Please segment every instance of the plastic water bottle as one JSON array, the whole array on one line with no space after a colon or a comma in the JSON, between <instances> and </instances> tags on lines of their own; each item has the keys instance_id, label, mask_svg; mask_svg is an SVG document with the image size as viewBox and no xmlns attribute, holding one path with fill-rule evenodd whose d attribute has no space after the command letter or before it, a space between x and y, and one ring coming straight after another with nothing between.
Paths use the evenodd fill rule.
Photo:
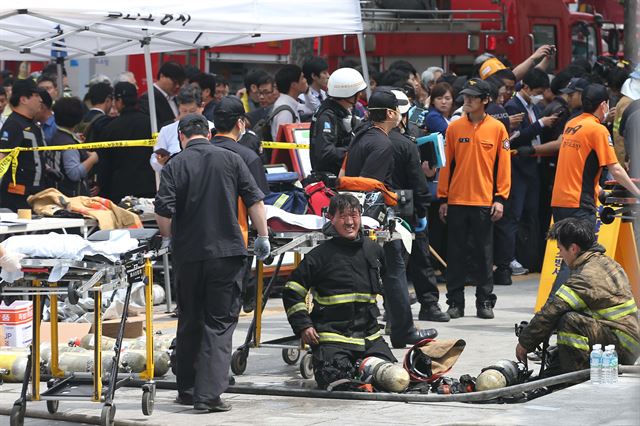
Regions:
<instances>
[{"instance_id":1,"label":"plastic water bottle","mask_svg":"<svg viewBox=\"0 0 640 426\"><path fill-rule=\"evenodd\" d=\"M590 355L590 378L591 384L602 384L603 360L603 353L601 344L595 344L592 351Z\"/></svg>"},{"instance_id":2,"label":"plastic water bottle","mask_svg":"<svg viewBox=\"0 0 640 426\"><path fill-rule=\"evenodd\" d=\"M603 354L602 361L602 376L601 383L608 385L617 382L617 354L614 349L614 345L607 345Z\"/></svg>"},{"instance_id":3,"label":"plastic water bottle","mask_svg":"<svg viewBox=\"0 0 640 426\"><path fill-rule=\"evenodd\" d=\"M616 384L618 381L618 356L614 345L610 345L611 351L610 370L610 384Z\"/></svg>"}]
</instances>

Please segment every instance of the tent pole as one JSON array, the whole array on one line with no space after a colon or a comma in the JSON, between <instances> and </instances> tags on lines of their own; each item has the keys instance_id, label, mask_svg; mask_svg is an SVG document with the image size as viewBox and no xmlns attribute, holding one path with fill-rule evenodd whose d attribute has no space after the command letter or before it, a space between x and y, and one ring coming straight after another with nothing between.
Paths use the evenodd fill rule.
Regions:
<instances>
[{"instance_id":1,"label":"tent pole","mask_svg":"<svg viewBox=\"0 0 640 426\"><path fill-rule=\"evenodd\" d=\"M150 48L150 38L146 35L143 41L144 45L144 53L145 71L147 83L147 90L149 101L150 122L151 126L152 134L154 134L158 132L156 117L156 111L155 96L153 84L152 68Z\"/></svg>"},{"instance_id":2,"label":"tent pole","mask_svg":"<svg viewBox=\"0 0 640 426\"><path fill-rule=\"evenodd\" d=\"M366 94L367 92L367 97L371 97L371 90L369 84L370 80L367 60L366 56L364 36L363 33L358 33L357 36L358 43L360 55L361 65L362 63L363 76L367 85Z\"/></svg>"},{"instance_id":3,"label":"tent pole","mask_svg":"<svg viewBox=\"0 0 640 426\"><path fill-rule=\"evenodd\" d=\"M57 57L56 60L56 70L57 74L56 79L56 83L58 90L58 99L62 98L64 94L64 89L63 70L64 58L62 57Z\"/></svg>"}]
</instances>

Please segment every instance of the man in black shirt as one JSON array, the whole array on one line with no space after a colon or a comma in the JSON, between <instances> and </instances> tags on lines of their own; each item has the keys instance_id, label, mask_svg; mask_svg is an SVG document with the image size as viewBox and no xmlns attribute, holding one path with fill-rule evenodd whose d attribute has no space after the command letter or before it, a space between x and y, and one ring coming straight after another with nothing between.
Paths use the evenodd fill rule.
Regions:
<instances>
[{"instance_id":1,"label":"man in black shirt","mask_svg":"<svg viewBox=\"0 0 640 426\"><path fill-rule=\"evenodd\" d=\"M182 151L163 167L159 189L155 202L156 218L163 237L172 237L173 256L177 279L178 301L181 310L178 322L176 351L177 371L178 403L192 406L199 411L228 411L231 407L219 398L228 386L228 369L231 361L232 335L237 323L240 307L241 281L247 254L247 249L238 218L240 196L259 235L255 242L254 251L259 260L266 258L270 253L263 197L247 167L237 154L213 145L208 141L211 136L207 119L200 114L189 114L180 120L178 129Z\"/></svg>"},{"instance_id":2,"label":"man in black shirt","mask_svg":"<svg viewBox=\"0 0 640 426\"><path fill-rule=\"evenodd\" d=\"M261 159L254 151L238 142L244 134L246 130L245 113L244 107L240 99L234 96L227 96L221 100L214 111L213 117L217 132L211 141L214 145L234 152L240 156L247 166L261 191L266 195L270 192L266 178L265 170Z\"/></svg>"},{"instance_id":3,"label":"man in black shirt","mask_svg":"<svg viewBox=\"0 0 640 426\"><path fill-rule=\"evenodd\" d=\"M98 183L100 195L111 200L117 204L127 195L146 198L153 198L156 193L155 175L149 164L149 159L153 152L152 147L127 147L125 148L110 148L101 150L98 172ZM151 139L151 128L149 116L141 112L137 106L137 89L133 84L125 82L116 83L114 90L115 106L120 115L108 124L101 133L102 141L113 141Z\"/></svg>"},{"instance_id":4,"label":"man in black shirt","mask_svg":"<svg viewBox=\"0 0 640 426\"><path fill-rule=\"evenodd\" d=\"M0 149L12 149L18 147L32 148L46 145L42 129L35 123L34 119L41 109L41 100L36 83L32 79L18 80L13 84L10 101L13 111L6 120L0 131ZM43 151L21 152L18 157L18 166L14 183L12 179L11 167L3 177L0 189L0 206L13 210L29 208L27 197L40 191L47 187L45 170L46 166L46 158ZM8 153L1 153L0 158L4 158Z\"/></svg>"},{"instance_id":5,"label":"man in black shirt","mask_svg":"<svg viewBox=\"0 0 640 426\"><path fill-rule=\"evenodd\" d=\"M347 155L345 175L372 178L384 183L387 187L392 187L392 175L394 168L393 146L388 134L399 124L402 117L398 107L409 103L399 101L390 89L377 89L370 98L368 106L371 123L362 130L356 134ZM436 337L437 333L435 329L419 330L414 326L409 298L403 247L401 240L394 240L384 244L384 250L387 268L383 278L384 287L385 307L391 327L391 343L394 348L402 348L409 344L414 344L423 339Z\"/></svg>"}]
</instances>

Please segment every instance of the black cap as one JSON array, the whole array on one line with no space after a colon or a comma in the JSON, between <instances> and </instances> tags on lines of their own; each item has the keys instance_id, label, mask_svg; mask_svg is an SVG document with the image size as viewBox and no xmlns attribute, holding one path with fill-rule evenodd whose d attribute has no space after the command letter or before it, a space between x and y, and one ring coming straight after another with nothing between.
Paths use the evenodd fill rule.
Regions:
<instances>
[{"instance_id":1,"label":"black cap","mask_svg":"<svg viewBox=\"0 0 640 426\"><path fill-rule=\"evenodd\" d=\"M26 79L20 79L15 81L12 87L12 97L18 98L23 96L28 97L35 93L38 93L39 89L37 85L33 79L28 78Z\"/></svg>"},{"instance_id":2,"label":"black cap","mask_svg":"<svg viewBox=\"0 0 640 426\"><path fill-rule=\"evenodd\" d=\"M367 107L369 109L389 109L396 110L399 105L406 105L408 101L404 100L399 100L396 96L390 89L385 88L375 90L369 99Z\"/></svg>"},{"instance_id":3,"label":"black cap","mask_svg":"<svg viewBox=\"0 0 640 426\"><path fill-rule=\"evenodd\" d=\"M559 90L561 93L568 94L578 91L583 92L584 90L589 84L588 80L581 78L577 77L573 77L565 88Z\"/></svg>"},{"instance_id":4,"label":"black cap","mask_svg":"<svg viewBox=\"0 0 640 426\"><path fill-rule=\"evenodd\" d=\"M586 112L593 112L597 106L604 102L609 100L609 94L607 89L604 85L593 83L595 84L589 84L582 92L582 98L583 110Z\"/></svg>"},{"instance_id":5,"label":"black cap","mask_svg":"<svg viewBox=\"0 0 640 426\"><path fill-rule=\"evenodd\" d=\"M116 99L133 98L137 98L137 91L136 87L132 83L126 82L120 82L115 85L114 90L114 98Z\"/></svg>"},{"instance_id":6,"label":"black cap","mask_svg":"<svg viewBox=\"0 0 640 426\"><path fill-rule=\"evenodd\" d=\"M195 113L190 113L181 118L178 125L178 131L183 132L188 129L195 133L202 133L206 134L209 130L209 123L205 116L201 114Z\"/></svg>"},{"instance_id":7,"label":"black cap","mask_svg":"<svg viewBox=\"0 0 640 426\"><path fill-rule=\"evenodd\" d=\"M213 117L213 123L234 121L241 117L245 117L245 110L242 102L237 96L226 96L217 104L214 110Z\"/></svg>"},{"instance_id":8,"label":"black cap","mask_svg":"<svg viewBox=\"0 0 640 426\"><path fill-rule=\"evenodd\" d=\"M51 109L53 104L53 100L52 98L46 89L42 88L38 88L37 92L40 96L43 104L48 108L46 109Z\"/></svg>"},{"instance_id":9,"label":"black cap","mask_svg":"<svg viewBox=\"0 0 640 426\"><path fill-rule=\"evenodd\" d=\"M460 92L460 94L481 97L486 97L490 96L491 92L491 87L489 83L479 78L473 78L465 82L463 88Z\"/></svg>"}]
</instances>

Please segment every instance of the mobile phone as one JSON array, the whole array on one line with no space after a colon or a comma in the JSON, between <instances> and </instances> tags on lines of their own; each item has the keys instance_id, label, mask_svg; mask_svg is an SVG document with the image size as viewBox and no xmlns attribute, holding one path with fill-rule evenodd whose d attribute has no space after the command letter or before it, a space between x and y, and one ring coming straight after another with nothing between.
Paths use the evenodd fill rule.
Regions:
<instances>
[{"instance_id":1,"label":"mobile phone","mask_svg":"<svg viewBox=\"0 0 640 426\"><path fill-rule=\"evenodd\" d=\"M160 156L170 156L170 152L163 148L160 148L156 150L155 149L154 153Z\"/></svg>"}]
</instances>

